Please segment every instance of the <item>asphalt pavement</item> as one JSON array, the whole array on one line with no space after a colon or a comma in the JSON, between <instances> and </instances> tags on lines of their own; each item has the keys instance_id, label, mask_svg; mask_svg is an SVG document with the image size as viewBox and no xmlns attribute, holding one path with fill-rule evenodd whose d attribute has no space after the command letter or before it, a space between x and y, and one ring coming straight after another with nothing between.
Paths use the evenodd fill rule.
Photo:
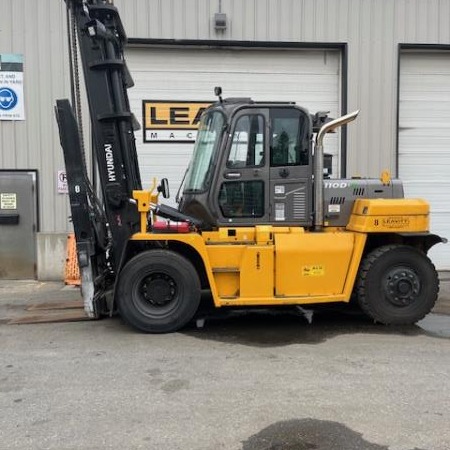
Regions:
<instances>
[{"instance_id":1,"label":"asphalt pavement","mask_svg":"<svg viewBox=\"0 0 450 450\"><path fill-rule=\"evenodd\" d=\"M316 315L311 325L302 317L291 311L277 312L262 310L208 319L201 330L193 324L180 332L166 335L143 335L125 326L119 318L92 321L23 325L9 325L10 320L27 314L25 308L46 302L64 303L79 300L78 289L60 284L31 281L0 281L0 449L124 449L329 450L379 450L450 450L450 275L442 274L440 297L433 312L418 324L406 327L378 326L355 312L329 310Z\"/></svg>"}]
</instances>

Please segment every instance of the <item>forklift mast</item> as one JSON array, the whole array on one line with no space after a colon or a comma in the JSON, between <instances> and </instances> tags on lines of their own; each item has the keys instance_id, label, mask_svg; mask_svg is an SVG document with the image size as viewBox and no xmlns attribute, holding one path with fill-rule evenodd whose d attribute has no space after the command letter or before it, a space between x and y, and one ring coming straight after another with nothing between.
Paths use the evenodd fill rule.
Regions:
<instances>
[{"instance_id":1,"label":"forklift mast","mask_svg":"<svg viewBox=\"0 0 450 450\"><path fill-rule=\"evenodd\" d=\"M139 216L136 204L132 197L133 190L142 190L134 133L139 126L130 110L127 89L134 84L124 61L123 52L126 36L117 9L111 4L101 0L66 0L71 26L76 32L76 39L72 38L71 63L77 56L77 43L79 47L90 114L93 152L97 167L101 191L99 199L88 178L83 146L80 137L82 133L69 100L57 100L56 112L65 159L72 215L83 284L93 293L104 292L112 284L119 269L124 248L129 238L139 228ZM91 316L96 317L101 312L93 310Z\"/></svg>"}]
</instances>

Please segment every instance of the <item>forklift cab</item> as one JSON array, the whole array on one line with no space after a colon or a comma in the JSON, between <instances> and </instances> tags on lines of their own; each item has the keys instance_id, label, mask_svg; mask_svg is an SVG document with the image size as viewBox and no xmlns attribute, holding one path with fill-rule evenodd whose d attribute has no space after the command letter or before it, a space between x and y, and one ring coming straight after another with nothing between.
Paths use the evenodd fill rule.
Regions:
<instances>
[{"instance_id":1,"label":"forklift cab","mask_svg":"<svg viewBox=\"0 0 450 450\"><path fill-rule=\"evenodd\" d=\"M211 229L221 226L251 226L257 224L295 224L301 226L310 226L312 209L310 200L312 184L312 122L308 111L292 104L272 104L256 103L248 99L225 99L206 110L201 120L193 155L186 178L180 209L181 213L201 218L205 229Z\"/></svg>"}]
</instances>

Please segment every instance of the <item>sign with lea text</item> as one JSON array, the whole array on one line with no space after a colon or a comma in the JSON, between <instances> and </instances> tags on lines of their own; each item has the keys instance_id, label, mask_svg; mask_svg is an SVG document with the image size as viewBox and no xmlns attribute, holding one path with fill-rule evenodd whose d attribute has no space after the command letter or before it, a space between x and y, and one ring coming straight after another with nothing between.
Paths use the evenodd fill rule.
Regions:
<instances>
[{"instance_id":1,"label":"sign with lea text","mask_svg":"<svg viewBox=\"0 0 450 450\"><path fill-rule=\"evenodd\" d=\"M195 142L200 118L203 112L213 102L199 101L180 101L158 100L143 100L143 120L144 128L143 139L145 143L190 143Z\"/></svg>"}]
</instances>

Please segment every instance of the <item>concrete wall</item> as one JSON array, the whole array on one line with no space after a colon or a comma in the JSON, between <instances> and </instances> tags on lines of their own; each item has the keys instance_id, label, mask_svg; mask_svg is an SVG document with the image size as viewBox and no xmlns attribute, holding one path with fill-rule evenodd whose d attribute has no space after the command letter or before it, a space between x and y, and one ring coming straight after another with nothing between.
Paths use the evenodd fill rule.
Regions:
<instances>
[{"instance_id":1,"label":"concrete wall","mask_svg":"<svg viewBox=\"0 0 450 450\"><path fill-rule=\"evenodd\" d=\"M38 257L37 266L37 276L39 280L60 280L64 279L64 273L66 257L67 233L38 233L37 238L37 253Z\"/></svg>"}]
</instances>

